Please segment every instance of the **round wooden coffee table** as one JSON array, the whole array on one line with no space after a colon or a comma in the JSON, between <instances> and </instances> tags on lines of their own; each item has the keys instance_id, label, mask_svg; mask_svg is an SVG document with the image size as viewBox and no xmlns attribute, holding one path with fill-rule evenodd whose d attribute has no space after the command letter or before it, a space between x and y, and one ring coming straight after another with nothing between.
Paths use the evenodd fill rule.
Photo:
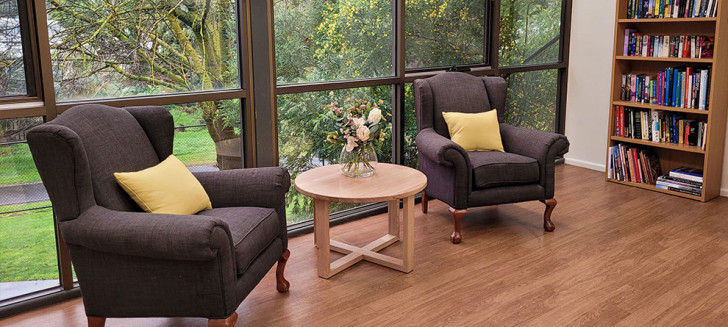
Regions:
<instances>
[{"instance_id":1,"label":"round wooden coffee table","mask_svg":"<svg viewBox=\"0 0 728 327\"><path fill-rule=\"evenodd\" d=\"M364 178L350 178L341 174L339 165L331 165L315 168L300 174L295 181L295 188L301 193L314 199L314 241L316 245L319 277L328 278L360 261L365 260L407 273L413 270L414 260L414 195L422 191L427 183L427 178L420 171L407 167L393 164L379 163L373 176ZM363 203L388 202L389 222L389 233L361 248L330 239L328 202ZM379 251L400 240L400 226L399 207L400 199L403 200L402 220L403 228L401 240L403 251L402 259L380 254ZM332 250L346 255L334 262L330 262L330 254Z\"/></svg>"}]
</instances>

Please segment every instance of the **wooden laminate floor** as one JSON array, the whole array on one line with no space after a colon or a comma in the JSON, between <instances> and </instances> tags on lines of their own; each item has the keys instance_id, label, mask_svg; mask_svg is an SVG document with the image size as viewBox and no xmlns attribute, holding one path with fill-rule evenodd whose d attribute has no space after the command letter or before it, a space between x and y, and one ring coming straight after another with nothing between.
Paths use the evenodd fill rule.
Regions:
<instances>
[{"instance_id":1,"label":"wooden laminate floor","mask_svg":"<svg viewBox=\"0 0 728 327\"><path fill-rule=\"evenodd\" d=\"M472 209L463 220L463 244L450 244L451 221L446 206L437 201L430 202L430 214L422 215L418 204L415 228L415 271L406 274L366 262L359 263L328 280L317 277L312 234L290 240L291 257L285 274L291 283L290 294L276 293L273 269L236 311L241 315L236 326L654 326L728 326L728 198L719 198L705 204L676 197L605 182L603 173L571 166L558 166L556 176L558 204L552 216L557 229L552 234L542 231L543 204L536 202ZM0 326L84 326L85 318L80 298L0 321ZM362 245L386 232L386 215L380 215L332 228L332 238ZM206 326L205 319L109 319L106 326ZM397 253L397 244L386 253Z\"/></svg>"}]
</instances>

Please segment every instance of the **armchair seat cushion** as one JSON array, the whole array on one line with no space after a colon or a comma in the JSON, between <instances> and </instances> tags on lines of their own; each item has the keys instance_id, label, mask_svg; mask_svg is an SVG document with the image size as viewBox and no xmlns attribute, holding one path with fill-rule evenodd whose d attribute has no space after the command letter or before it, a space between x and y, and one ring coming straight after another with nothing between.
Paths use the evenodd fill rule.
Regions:
<instances>
[{"instance_id":1,"label":"armchair seat cushion","mask_svg":"<svg viewBox=\"0 0 728 327\"><path fill-rule=\"evenodd\" d=\"M278 237L281 230L281 221L273 208L248 207L228 207L226 208L215 208L202 211L197 215L215 217L227 223L230 231L234 248L235 263L238 276L243 274L254 260Z\"/></svg>"},{"instance_id":2,"label":"armchair seat cushion","mask_svg":"<svg viewBox=\"0 0 728 327\"><path fill-rule=\"evenodd\" d=\"M473 168L473 184L475 188L486 188L509 185L515 185L535 183L539 182L540 173L538 161L532 158L511 153L489 151L487 152L467 152Z\"/></svg>"}]
</instances>

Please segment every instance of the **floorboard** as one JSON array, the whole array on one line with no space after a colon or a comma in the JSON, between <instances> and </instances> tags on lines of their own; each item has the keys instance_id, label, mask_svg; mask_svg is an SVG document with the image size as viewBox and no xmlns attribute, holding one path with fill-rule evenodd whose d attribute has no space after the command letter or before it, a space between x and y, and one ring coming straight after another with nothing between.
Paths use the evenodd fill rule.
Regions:
<instances>
[{"instance_id":1,"label":"floorboard","mask_svg":"<svg viewBox=\"0 0 728 327\"><path fill-rule=\"evenodd\" d=\"M703 203L606 182L602 173L563 164L556 168L557 204L552 216L557 229L551 234L542 230L543 203L532 202L471 209L463 219L463 242L457 246L450 243L451 221L445 205L438 201L431 201L429 214L423 215L417 205L415 228L415 270L407 274L362 261L327 280L317 277L312 234L290 240L291 255L286 274L291 284L290 293L282 295L275 292L275 277L273 269L236 311L240 316L237 326L616 326L706 326L726 324L728 315L728 197ZM0 326L84 326L85 318L80 298L1 320ZM332 228L332 238L361 246L387 232L387 215L379 215ZM206 326L205 320L198 318L155 319L109 319L106 326ZM384 251L396 255L401 248L396 244Z\"/></svg>"}]
</instances>

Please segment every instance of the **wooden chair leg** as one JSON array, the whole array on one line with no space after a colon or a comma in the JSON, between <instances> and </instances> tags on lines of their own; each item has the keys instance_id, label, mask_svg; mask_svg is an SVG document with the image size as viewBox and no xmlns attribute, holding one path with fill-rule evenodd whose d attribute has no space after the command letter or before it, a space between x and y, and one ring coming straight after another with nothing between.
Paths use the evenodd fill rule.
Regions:
<instances>
[{"instance_id":1,"label":"wooden chair leg","mask_svg":"<svg viewBox=\"0 0 728 327\"><path fill-rule=\"evenodd\" d=\"M226 318L222 319L209 319L208 322L208 327L233 327L235 324L238 318L238 314L234 311L233 314Z\"/></svg>"},{"instance_id":2,"label":"wooden chair leg","mask_svg":"<svg viewBox=\"0 0 728 327\"><path fill-rule=\"evenodd\" d=\"M422 195L422 213L426 214L428 211L428 200L429 200L427 195L423 190Z\"/></svg>"},{"instance_id":3,"label":"wooden chair leg","mask_svg":"<svg viewBox=\"0 0 728 327\"><path fill-rule=\"evenodd\" d=\"M546 207L544 214L544 230L548 232L550 232L554 231L555 227L551 220L551 214L555 207L557 203L556 199L551 198L553 199L547 199L540 202L545 203Z\"/></svg>"},{"instance_id":4,"label":"wooden chair leg","mask_svg":"<svg viewBox=\"0 0 728 327\"><path fill-rule=\"evenodd\" d=\"M278 261L276 272L277 292L284 293L288 292L290 284L284 277L284 272L287 261L290 255L290 251L287 249L281 256Z\"/></svg>"},{"instance_id":5,"label":"wooden chair leg","mask_svg":"<svg viewBox=\"0 0 728 327\"><path fill-rule=\"evenodd\" d=\"M87 316L88 323L88 327L104 327L105 325L106 318L104 317L95 317Z\"/></svg>"},{"instance_id":6,"label":"wooden chair leg","mask_svg":"<svg viewBox=\"0 0 728 327\"><path fill-rule=\"evenodd\" d=\"M457 244L461 243L462 239L461 230L461 218L467 213L467 209L455 209L449 206L449 211L453 219L454 229L451 235L451 241L453 244Z\"/></svg>"}]
</instances>

